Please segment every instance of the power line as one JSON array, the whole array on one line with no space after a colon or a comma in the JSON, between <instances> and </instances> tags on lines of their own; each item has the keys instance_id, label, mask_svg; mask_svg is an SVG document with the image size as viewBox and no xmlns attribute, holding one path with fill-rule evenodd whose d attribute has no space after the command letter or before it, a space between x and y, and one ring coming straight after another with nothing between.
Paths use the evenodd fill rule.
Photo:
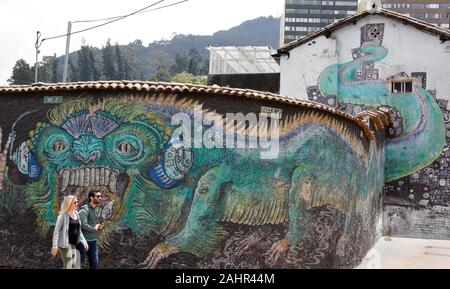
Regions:
<instances>
[{"instance_id":1,"label":"power line","mask_svg":"<svg viewBox=\"0 0 450 289\"><path fill-rule=\"evenodd\" d=\"M42 39L41 43L47 40L58 39L56 38L66 37L70 35L76 34L90 30L107 25L111 23L116 22L123 19L136 14L140 12L156 5L160 3L166 1L164 0L160 0L156 2L154 2L154 3L136 11L129 14L110 21L81 30L68 34L68 33L61 35L51 37Z\"/></svg>"},{"instance_id":2,"label":"power line","mask_svg":"<svg viewBox=\"0 0 450 289\"><path fill-rule=\"evenodd\" d=\"M170 4L165 6L152 9L153 10L144 11L165 1L166 0L160 0L156 2L136 11L129 14L123 16L119 16L106 19L103 19L103 21L111 19L113 19L113 20L97 25L88 28L73 32L55 36L42 39L38 47L40 47L43 42L49 40L58 39L56 38L66 37L71 35L80 33L95 29L112 23L140 13L148 12L168 7L180 4L191 0L185 0ZM91 22L97 21L95 20L87 20ZM100 21L102 20L97 20Z\"/></svg>"},{"instance_id":3,"label":"power line","mask_svg":"<svg viewBox=\"0 0 450 289\"><path fill-rule=\"evenodd\" d=\"M151 9L137 13L135 14L140 14L147 13L149 12L158 10L172 6L173 6L186 2L191 1L189 0L182 0L184 1L180 1L166 5L156 8ZM72 23L88 23L104 21L120 18L125 16L114 16L116 17L103 18L105 19L88 20L72 21Z\"/></svg>"}]
</instances>

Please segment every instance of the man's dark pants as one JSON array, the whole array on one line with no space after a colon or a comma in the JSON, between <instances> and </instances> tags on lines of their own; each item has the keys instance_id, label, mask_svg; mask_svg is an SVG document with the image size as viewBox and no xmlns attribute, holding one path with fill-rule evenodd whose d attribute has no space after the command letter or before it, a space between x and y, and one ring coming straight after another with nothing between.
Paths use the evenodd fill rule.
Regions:
<instances>
[{"instance_id":1,"label":"man's dark pants","mask_svg":"<svg viewBox=\"0 0 450 289\"><path fill-rule=\"evenodd\" d=\"M81 257L81 264L83 264L85 260L86 256L88 256L89 265L89 269L98 269L99 267L98 251L97 246L97 242L95 241L87 241L89 248L87 252L83 247L80 251Z\"/></svg>"}]
</instances>

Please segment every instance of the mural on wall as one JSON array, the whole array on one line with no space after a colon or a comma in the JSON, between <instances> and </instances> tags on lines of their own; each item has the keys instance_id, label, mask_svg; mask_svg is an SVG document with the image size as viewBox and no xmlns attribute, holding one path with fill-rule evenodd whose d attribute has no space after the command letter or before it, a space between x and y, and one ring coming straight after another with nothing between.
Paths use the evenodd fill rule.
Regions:
<instances>
[{"instance_id":1,"label":"mural on wall","mask_svg":"<svg viewBox=\"0 0 450 289\"><path fill-rule=\"evenodd\" d=\"M231 148L187 146L171 123L171 117L178 113L184 113L194 120L195 110L201 103L192 97L161 93L145 96L113 96L101 98L66 98L64 102L49 110L47 119L40 120L29 134L30 138L15 146L10 162L9 181L15 189L22 191L37 217L39 227L44 234L53 227L63 195L75 194L84 202L89 189L101 189L106 198L97 213L106 225L99 238L102 246L109 247L113 255L115 246L110 246L120 231L129 230L136 235L158 241L151 244L146 254L138 257L145 268L164 267L166 258L177 258L169 263L181 266L187 263L196 268L214 268L327 267L342 265L353 265L363 257L375 240L380 212L381 191L383 182L384 152L381 139L366 136L359 127L352 127L350 121L318 109L302 108L281 120L279 127L279 155L272 159L261 159L261 148ZM204 109L205 121L199 125L193 121L190 132L199 131L213 142L222 143L225 135L207 134L224 115ZM257 129L265 137L274 138L268 127ZM233 134L234 139L239 138L239 131Z\"/></svg>"},{"instance_id":2,"label":"mural on wall","mask_svg":"<svg viewBox=\"0 0 450 289\"><path fill-rule=\"evenodd\" d=\"M413 72L410 78L404 71L385 80L379 78L379 71L376 67L376 62L380 61L388 55L388 49L382 45L384 36L384 24L367 24L361 28L361 47L352 50L353 60L340 64L333 65L325 69L321 74L318 80L318 86L314 86L307 89L309 99L338 107L350 113L355 115L364 110L382 106L386 107L395 121L390 133L391 138L386 145L386 181L393 181L410 175L428 166L440 156L445 144L445 129L443 115L431 92L426 90L426 72Z\"/></svg>"},{"instance_id":3,"label":"mural on wall","mask_svg":"<svg viewBox=\"0 0 450 289\"><path fill-rule=\"evenodd\" d=\"M443 114L444 118L446 133L446 140L444 149L436 160L429 166L416 172L411 175L389 183L385 187L386 195L398 197L408 200L410 204L417 206L432 208L438 212L440 211L440 206L448 206L450 203L450 132L450 112L447 108L448 104L448 100L438 99L437 100Z\"/></svg>"},{"instance_id":4,"label":"mural on wall","mask_svg":"<svg viewBox=\"0 0 450 289\"><path fill-rule=\"evenodd\" d=\"M6 143L4 147L2 147L2 140L3 138L2 129L0 126L0 191L3 190L3 180L6 169L6 167L7 155L10 143L10 138L8 138L8 142Z\"/></svg>"}]
</instances>

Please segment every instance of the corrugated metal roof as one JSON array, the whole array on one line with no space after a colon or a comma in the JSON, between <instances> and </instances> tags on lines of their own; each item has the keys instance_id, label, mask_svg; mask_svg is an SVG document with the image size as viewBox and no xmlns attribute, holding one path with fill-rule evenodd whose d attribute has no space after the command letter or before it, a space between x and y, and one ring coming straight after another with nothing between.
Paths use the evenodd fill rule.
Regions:
<instances>
[{"instance_id":1,"label":"corrugated metal roof","mask_svg":"<svg viewBox=\"0 0 450 289\"><path fill-rule=\"evenodd\" d=\"M176 83L133 81L99 81L97 82L52 83L40 83L29 85L20 85L0 86L0 95L11 94L43 93L48 92L80 91L89 90L149 92L195 93L202 93L216 95L223 95L260 100L266 100L298 106L316 109L328 112L344 118L356 123L362 128L369 140L375 139L373 134L364 122L359 118L350 115L334 108L310 101L301 100L272 93L246 89L242 89L214 86L195 85Z\"/></svg>"},{"instance_id":2,"label":"corrugated metal roof","mask_svg":"<svg viewBox=\"0 0 450 289\"><path fill-rule=\"evenodd\" d=\"M314 32L304 37L303 37L284 45L277 49L278 55L273 56L279 56L280 54L287 53L291 50L316 38L323 35L329 37L332 32L342 27L356 22L362 18L371 15L379 15L399 21L405 24L411 25L422 31L438 36L439 36L442 41L446 41L450 40L450 30L438 27L435 26L427 22L398 13L393 11L380 8L373 13L366 11L341 19Z\"/></svg>"}]
</instances>

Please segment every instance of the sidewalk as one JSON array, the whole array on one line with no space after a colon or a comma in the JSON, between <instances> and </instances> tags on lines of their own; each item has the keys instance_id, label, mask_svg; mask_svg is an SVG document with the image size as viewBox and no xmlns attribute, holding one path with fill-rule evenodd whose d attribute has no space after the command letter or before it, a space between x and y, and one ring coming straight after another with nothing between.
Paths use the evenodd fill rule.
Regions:
<instances>
[{"instance_id":1,"label":"sidewalk","mask_svg":"<svg viewBox=\"0 0 450 289\"><path fill-rule=\"evenodd\" d=\"M367 255L356 269L450 269L450 241L402 238L382 237Z\"/></svg>"}]
</instances>

